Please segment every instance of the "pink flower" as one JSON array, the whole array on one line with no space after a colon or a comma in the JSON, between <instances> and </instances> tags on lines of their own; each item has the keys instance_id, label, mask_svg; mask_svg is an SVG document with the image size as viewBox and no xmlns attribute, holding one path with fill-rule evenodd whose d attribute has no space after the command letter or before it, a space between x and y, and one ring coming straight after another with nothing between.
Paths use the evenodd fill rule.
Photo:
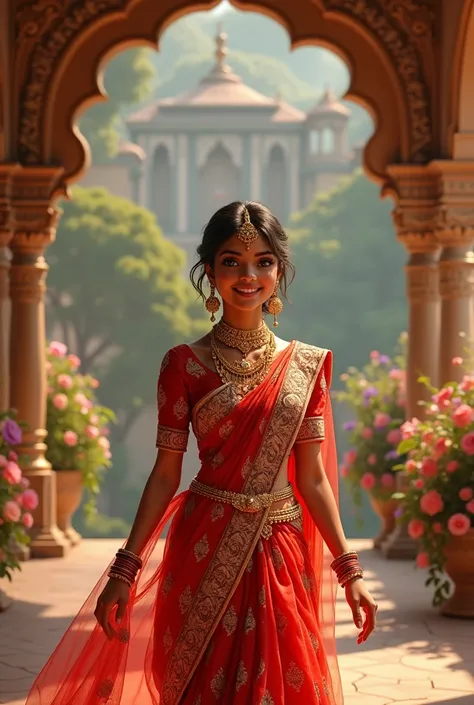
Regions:
<instances>
[{"instance_id":1,"label":"pink flower","mask_svg":"<svg viewBox=\"0 0 474 705\"><path fill-rule=\"evenodd\" d=\"M461 366L463 363L463 358L459 356L456 356L452 358L452 362L453 366Z\"/></svg>"},{"instance_id":2,"label":"pink flower","mask_svg":"<svg viewBox=\"0 0 474 705\"><path fill-rule=\"evenodd\" d=\"M58 384L65 389L69 389L73 387L73 382L72 378L68 375L64 374L59 374L57 380L58 378Z\"/></svg>"},{"instance_id":3,"label":"pink flower","mask_svg":"<svg viewBox=\"0 0 474 705\"><path fill-rule=\"evenodd\" d=\"M67 446L72 447L76 446L78 441L78 437L76 433L73 431L66 431L64 434L63 438L64 442Z\"/></svg>"},{"instance_id":4,"label":"pink flower","mask_svg":"<svg viewBox=\"0 0 474 705\"><path fill-rule=\"evenodd\" d=\"M423 442L424 442L428 445L432 445L434 438L434 431L431 429L427 429L427 430L423 432L422 437Z\"/></svg>"},{"instance_id":5,"label":"pink flower","mask_svg":"<svg viewBox=\"0 0 474 705\"><path fill-rule=\"evenodd\" d=\"M31 511L35 510L38 506L39 500L37 493L32 489L28 489L21 494L22 499L22 505L25 510Z\"/></svg>"},{"instance_id":6,"label":"pink flower","mask_svg":"<svg viewBox=\"0 0 474 705\"><path fill-rule=\"evenodd\" d=\"M67 346L62 343L57 341L50 342L49 350L50 354L55 357L62 358L66 355L67 351Z\"/></svg>"},{"instance_id":7,"label":"pink flower","mask_svg":"<svg viewBox=\"0 0 474 705\"><path fill-rule=\"evenodd\" d=\"M73 354L69 354L67 358L73 370L77 370L80 366L81 362L80 358Z\"/></svg>"},{"instance_id":8,"label":"pink flower","mask_svg":"<svg viewBox=\"0 0 474 705\"><path fill-rule=\"evenodd\" d=\"M22 521L25 527L30 528L32 527L34 522L33 517L30 513L26 512L22 517Z\"/></svg>"},{"instance_id":9,"label":"pink flower","mask_svg":"<svg viewBox=\"0 0 474 705\"><path fill-rule=\"evenodd\" d=\"M451 473L456 471L459 467L459 462L455 460L451 460L453 461L448 462L446 468L447 472Z\"/></svg>"},{"instance_id":10,"label":"pink flower","mask_svg":"<svg viewBox=\"0 0 474 705\"><path fill-rule=\"evenodd\" d=\"M67 407L68 403L68 399L66 395L61 393L55 395L52 400L53 405L59 410L63 410Z\"/></svg>"},{"instance_id":11,"label":"pink flower","mask_svg":"<svg viewBox=\"0 0 474 705\"><path fill-rule=\"evenodd\" d=\"M436 460L443 456L451 446L453 441L444 437L441 437L436 440L434 447L434 453Z\"/></svg>"},{"instance_id":12,"label":"pink flower","mask_svg":"<svg viewBox=\"0 0 474 705\"><path fill-rule=\"evenodd\" d=\"M371 453L368 457L367 460L368 464L372 466L376 465L377 463L377 456L375 453Z\"/></svg>"},{"instance_id":13,"label":"pink flower","mask_svg":"<svg viewBox=\"0 0 474 705\"><path fill-rule=\"evenodd\" d=\"M387 437L386 439L389 444L396 446L400 443L401 439L401 431L398 429L393 429L388 432Z\"/></svg>"},{"instance_id":14,"label":"pink flower","mask_svg":"<svg viewBox=\"0 0 474 705\"><path fill-rule=\"evenodd\" d=\"M444 507L444 503L442 499L440 494L435 490L431 490L422 497L420 501L420 506L422 511L430 516L433 516L442 511Z\"/></svg>"},{"instance_id":15,"label":"pink flower","mask_svg":"<svg viewBox=\"0 0 474 705\"><path fill-rule=\"evenodd\" d=\"M472 375L464 375L463 379L460 385L461 390L466 392L471 391L474 387L474 376Z\"/></svg>"},{"instance_id":16,"label":"pink flower","mask_svg":"<svg viewBox=\"0 0 474 705\"><path fill-rule=\"evenodd\" d=\"M21 470L18 465L14 462L9 461L3 469L2 474L5 480L12 485L21 483L22 474Z\"/></svg>"},{"instance_id":17,"label":"pink flower","mask_svg":"<svg viewBox=\"0 0 474 705\"><path fill-rule=\"evenodd\" d=\"M348 476L349 472L349 471L346 465L341 465L340 468L340 476L344 478Z\"/></svg>"},{"instance_id":18,"label":"pink flower","mask_svg":"<svg viewBox=\"0 0 474 705\"><path fill-rule=\"evenodd\" d=\"M458 494L461 500L467 502L473 498L474 491L469 487L465 487L460 490Z\"/></svg>"},{"instance_id":19,"label":"pink flower","mask_svg":"<svg viewBox=\"0 0 474 705\"><path fill-rule=\"evenodd\" d=\"M97 379L93 378L91 380L91 386L94 388L98 388L99 386L99 381Z\"/></svg>"},{"instance_id":20,"label":"pink flower","mask_svg":"<svg viewBox=\"0 0 474 705\"><path fill-rule=\"evenodd\" d=\"M395 369L390 370L389 375L389 377L393 380L404 380L406 375L405 371L404 370L393 368Z\"/></svg>"},{"instance_id":21,"label":"pink flower","mask_svg":"<svg viewBox=\"0 0 474 705\"><path fill-rule=\"evenodd\" d=\"M425 569L429 567L430 565L430 561L428 553L424 552L421 552L417 555L416 560L416 564L418 568Z\"/></svg>"},{"instance_id":22,"label":"pink flower","mask_svg":"<svg viewBox=\"0 0 474 705\"><path fill-rule=\"evenodd\" d=\"M380 356L380 354L378 351L374 350L370 352L370 359L373 361L378 361Z\"/></svg>"},{"instance_id":23,"label":"pink flower","mask_svg":"<svg viewBox=\"0 0 474 705\"><path fill-rule=\"evenodd\" d=\"M470 513L474 514L474 498L473 500L466 504L466 510Z\"/></svg>"},{"instance_id":24,"label":"pink flower","mask_svg":"<svg viewBox=\"0 0 474 705\"><path fill-rule=\"evenodd\" d=\"M14 522L18 522L21 516L21 510L19 506L15 501L10 500L5 503L3 510L3 517L5 521Z\"/></svg>"},{"instance_id":25,"label":"pink flower","mask_svg":"<svg viewBox=\"0 0 474 705\"><path fill-rule=\"evenodd\" d=\"M471 526L471 522L469 518L464 514L460 513L456 513L449 518L448 523L448 529L453 536L462 536L468 532Z\"/></svg>"},{"instance_id":26,"label":"pink flower","mask_svg":"<svg viewBox=\"0 0 474 705\"><path fill-rule=\"evenodd\" d=\"M434 533L439 535L440 534L443 532L443 527L441 523L439 522L435 522L432 527Z\"/></svg>"},{"instance_id":27,"label":"pink flower","mask_svg":"<svg viewBox=\"0 0 474 705\"><path fill-rule=\"evenodd\" d=\"M453 387L448 387L441 389L438 393L433 396L433 401L438 405L440 409L444 409L449 407L451 402L452 396L454 391Z\"/></svg>"},{"instance_id":28,"label":"pink flower","mask_svg":"<svg viewBox=\"0 0 474 705\"><path fill-rule=\"evenodd\" d=\"M418 467L418 463L412 459L410 459L406 461L405 465L405 469L407 473L414 473L417 471Z\"/></svg>"},{"instance_id":29,"label":"pink flower","mask_svg":"<svg viewBox=\"0 0 474 705\"><path fill-rule=\"evenodd\" d=\"M372 438L373 436L373 431L372 429L367 427L362 430L362 437L367 440Z\"/></svg>"},{"instance_id":30,"label":"pink flower","mask_svg":"<svg viewBox=\"0 0 474 705\"><path fill-rule=\"evenodd\" d=\"M394 486L394 478L392 474L388 473L383 473L381 477L381 483L383 487L390 488Z\"/></svg>"},{"instance_id":31,"label":"pink flower","mask_svg":"<svg viewBox=\"0 0 474 705\"><path fill-rule=\"evenodd\" d=\"M402 436L404 440L411 438L415 435L417 426L419 425L419 420L415 416L411 421L407 421L402 425L400 429Z\"/></svg>"},{"instance_id":32,"label":"pink flower","mask_svg":"<svg viewBox=\"0 0 474 705\"><path fill-rule=\"evenodd\" d=\"M104 451L104 455L107 460L111 458L112 456L111 452L109 450L105 450L107 451Z\"/></svg>"},{"instance_id":33,"label":"pink flower","mask_svg":"<svg viewBox=\"0 0 474 705\"><path fill-rule=\"evenodd\" d=\"M462 438L460 444L463 451L468 455L474 455L474 431L466 433Z\"/></svg>"},{"instance_id":34,"label":"pink flower","mask_svg":"<svg viewBox=\"0 0 474 705\"><path fill-rule=\"evenodd\" d=\"M98 444L101 448L105 450L109 450L110 448L110 441L106 438L102 436L98 438Z\"/></svg>"},{"instance_id":35,"label":"pink flower","mask_svg":"<svg viewBox=\"0 0 474 705\"><path fill-rule=\"evenodd\" d=\"M351 449L345 453L344 458L344 462L349 466L353 464L356 461L357 457L357 452L355 449Z\"/></svg>"},{"instance_id":36,"label":"pink flower","mask_svg":"<svg viewBox=\"0 0 474 705\"><path fill-rule=\"evenodd\" d=\"M473 411L472 407L466 404L462 404L454 410L452 415L453 421L456 426L462 428L469 426L473 419Z\"/></svg>"},{"instance_id":37,"label":"pink flower","mask_svg":"<svg viewBox=\"0 0 474 705\"><path fill-rule=\"evenodd\" d=\"M8 459L11 461L16 462L18 461L18 456L16 452L12 451L10 451L8 455Z\"/></svg>"},{"instance_id":38,"label":"pink flower","mask_svg":"<svg viewBox=\"0 0 474 705\"><path fill-rule=\"evenodd\" d=\"M377 412L375 416L373 424L376 429L381 429L386 427L391 421L391 417L386 413L381 412Z\"/></svg>"},{"instance_id":39,"label":"pink flower","mask_svg":"<svg viewBox=\"0 0 474 705\"><path fill-rule=\"evenodd\" d=\"M5 467L7 463L7 459L5 456L0 454L0 468L3 467Z\"/></svg>"},{"instance_id":40,"label":"pink flower","mask_svg":"<svg viewBox=\"0 0 474 705\"><path fill-rule=\"evenodd\" d=\"M79 392L74 395L74 401L80 405L88 407L92 404L91 403L86 396L81 392Z\"/></svg>"},{"instance_id":41,"label":"pink flower","mask_svg":"<svg viewBox=\"0 0 474 705\"><path fill-rule=\"evenodd\" d=\"M88 425L85 430L85 433L88 438L93 439L98 438L99 434L99 431L97 427L90 425Z\"/></svg>"},{"instance_id":42,"label":"pink flower","mask_svg":"<svg viewBox=\"0 0 474 705\"><path fill-rule=\"evenodd\" d=\"M95 425L98 425L99 423L99 418L97 414L92 414L90 418L91 423ZM92 404L91 405L92 407Z\"/></svg>"},{"instance_id":43,"label":"pink flower","mask_svg":"<svg viewBox=\"0 0 474 705\"><path fill-rule=\"evenodd\" d=\"M438 468L436 461L432 458L425 458L422 462L421 473L426 477L433 477L437 474Z\"/></svg>"},{"instance_id":44,"label":"pink flower","mask_svg":"<svg viewBox=\"0 0 474 705\"><path fill-rule=\"evenodd\" d=\"M362 475L360 482L360 484L364 489L369 490L373 488L375 484L376 480L375 476L373 473L367 472Z\"/></svg>"},{"instance_id":45,"label":"pink flower","mask_svg":"<svg viewBox=\"0 0 474 705\"><path fill-rule=\"evenodd\" d=\"M423 489L423 488L425 484L424 480L420 478L419 478L415 480L414 483L415 488L420 490Z\"/></svg>"},{"instance_id":46,"label":"pink flower","mask_svg":"<svg viewBox=\"0 0 474 705\"><path fill-rule=\"evenodd\" d=\"M22 477L21 482L20 484L26 489L30 486L30 482L28 478L24 477Z\"/></svg>"},{"instance_id":47,"label":"pink flower","mask_svg":"<svg viewBox=\"0 0 474 705\"><path fill-rule=\"evenodd\" d=\"M408 525L408 533L411 538L415 539L419 539L424 533L424 524L422 520L416 519L412 519Z\"/></svg>"}]
</instances>

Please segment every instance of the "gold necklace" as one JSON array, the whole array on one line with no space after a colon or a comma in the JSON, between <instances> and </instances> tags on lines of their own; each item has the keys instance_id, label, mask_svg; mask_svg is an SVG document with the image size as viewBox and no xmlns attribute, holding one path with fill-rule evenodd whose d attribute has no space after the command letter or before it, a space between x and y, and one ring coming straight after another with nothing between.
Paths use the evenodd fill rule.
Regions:
<instances>
[{"instance_id":1,"label":"gold necklace","mask_svg":"<svg viewBox=\"0 0 474 705\"><path fill-rule=\"evenodd\" d=\"M210 338L211 353L215 367L219 375L223 382L232 384L239 396L243 397L246 394L261 383L268 373L270 367L273 360L276 348L275 336L270 331L270 339L264 351L254 366L243 368L241 363L227 360L222 354L217 345L213 329Z\"/></svg>"},{"instance_id":2,"label":"gold necklace","mask_svg":"<svg viewBox=\"0 0 474 705\"><path fill-rule=\"evenodd\" d=\"M248 370L253 364L245 358L249 352L256 350L268 344L270 339L271 333L264 320L258 329L251 330L247 331L233 328L222 319L213 327L213 332L216 338L227 346L238 350L242 353L243 357L240 363L241 367Z\"/></svg>"}]
</instances>

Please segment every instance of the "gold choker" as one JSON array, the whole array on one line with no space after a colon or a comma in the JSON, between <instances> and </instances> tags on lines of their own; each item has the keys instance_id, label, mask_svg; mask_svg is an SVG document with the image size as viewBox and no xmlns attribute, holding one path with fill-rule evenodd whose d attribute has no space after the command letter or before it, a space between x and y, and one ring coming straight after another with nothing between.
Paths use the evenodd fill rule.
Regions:
<instances>
[{"instance_id":1,"label":"gold choker","mask_svg":"<svg viewBox=\"0 0 474 705\"><path fill-rule=\"evenodd\" d=\"M222 319L213 327L214 337L229 347L239 350L245 358L249 352L256 350L268 344L270 339L270 332L264 320L258 329L250 330L247 331L233 328ZM244 367L251 366L248 362Z\"/></svg>"}]
</instances>

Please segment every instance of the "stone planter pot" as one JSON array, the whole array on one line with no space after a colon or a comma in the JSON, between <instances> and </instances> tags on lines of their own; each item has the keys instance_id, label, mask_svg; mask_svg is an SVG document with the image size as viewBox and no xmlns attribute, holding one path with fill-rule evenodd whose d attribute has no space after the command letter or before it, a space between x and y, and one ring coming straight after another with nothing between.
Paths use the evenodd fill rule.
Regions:
<instances>
[{"instance_id":1,"label":"stone planter pot","mask_svg":"<svg viewBox=\"0 0 474 705\"><path fill-rule=\"evenodd\" d=\"M447 560L444 570L454 583L454 590L451 596L442 606L441 612L444 616L468 619L474 619L474 527L464 536L451 537L445 549L445 553Z\"/></svg>"},{"instance_id":2,"label":"stone planter pot","mask_svg":"<svg viewBox=\"0 0 474 705\"><path fill-rule=\"evenodd\" d=\"M82 537L73 527L71 521L74 514L80 505L83 493L82 474L80 470L60 470L56 472L57 517L57 524L60 530L62 530L69 542L73 546L77 545L80 541Z\"/></svg>"},{"instance_id":3,"label":"stone planter pot","mask_svg":"<svg viewBox=\"0 0 474 705\"><path fill-rule=\"evenodd\" d=\"M371 505L374 511L380 519L382 525L380 533L374 538L373 544L373 548L379 550L394 530L396 523L395 512L398 507L398 501L393 499L385 500L369 495Z\"/></svg>"}]
</instances>

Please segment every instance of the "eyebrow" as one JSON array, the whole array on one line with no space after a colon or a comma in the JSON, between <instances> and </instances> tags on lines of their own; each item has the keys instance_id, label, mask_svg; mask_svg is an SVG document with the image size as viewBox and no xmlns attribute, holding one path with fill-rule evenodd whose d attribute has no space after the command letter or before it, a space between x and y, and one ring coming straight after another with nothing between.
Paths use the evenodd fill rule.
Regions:
<instances>
[{"instance_id":1,"label":"eyebrow","mask_svg":"<svg viewBox=\"0 0 474 705\"><path fill-rule=\"evenodd\" d=\"M226 250L220 253L221 256L226 255L242 256L242 252L230 250ZM260 257L266 255L271 255L275 254L271 251L262 251L264 252L255 253L254 257Z\"/></svg>"}]
</instances>

